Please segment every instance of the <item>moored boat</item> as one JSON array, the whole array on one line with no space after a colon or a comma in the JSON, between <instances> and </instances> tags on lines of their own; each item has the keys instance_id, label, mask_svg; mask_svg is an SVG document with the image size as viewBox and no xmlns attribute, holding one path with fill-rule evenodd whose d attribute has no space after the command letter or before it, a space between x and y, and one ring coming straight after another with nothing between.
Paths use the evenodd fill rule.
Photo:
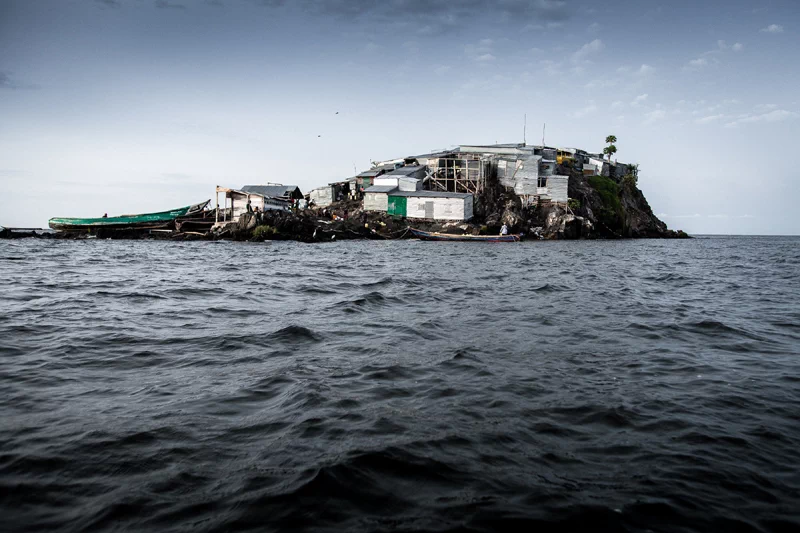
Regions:
<instances>
[{"instance_id":1,"label":"moored boat","mask_svg":"<svg viewBox=\"0 0 800 533\"><path fill-rule=\"evenodd\" d=\"M58 231L85 231L95 229L157 229L173 224L176 218L192 216L201 213L211 200L205 202L161 212L140 214L124 215L113 217L87 218L51 218L48 222L49 227Z\"/></svg>"},{"instance_id":2,"label":"moored boat","mask_svg":"<svg viewBox=\"0 0 800 533\"><path fill-rule=\"evenodd\" d=\"M416 237L422 240L441 241L463 241L486 242L517 242L521 240L521 235L517 234L495 235L462 235L423 231L413 228L409 228L412 234Z\"/></svg>"}]
</instances>

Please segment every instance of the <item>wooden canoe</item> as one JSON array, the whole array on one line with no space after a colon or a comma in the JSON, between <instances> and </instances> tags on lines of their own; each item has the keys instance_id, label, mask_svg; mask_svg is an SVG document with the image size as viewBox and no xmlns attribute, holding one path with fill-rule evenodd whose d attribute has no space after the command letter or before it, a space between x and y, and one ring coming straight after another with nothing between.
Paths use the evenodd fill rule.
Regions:
<instances>
[{"instance_id":1,"label":"wooden canoe","mask_svg":"<svg viewBox=\"0 0 800 533\"><path fill-rule=\"evenodd\" d=\"M145 229L160 228L173 223L176 218L189 216L201 213L210 200L201 203L161 212L110 217L92 218L51 218L48 223L50 228L60 231L82 231L94 229Z\"/></svg>"},{"instance_id":2,"label":"wooden canoe","mask_svg":"<svg viewBox=\"0 0 800 533\"><path fill-rule=\"evenodd\" d=\"M522 237L518 234L496 235L462 235L423 231L413 228L409 228L412 234L416 237L422 240L441 241L463 241L486 242L519 242Z\"/></svg>"}]
</instances>

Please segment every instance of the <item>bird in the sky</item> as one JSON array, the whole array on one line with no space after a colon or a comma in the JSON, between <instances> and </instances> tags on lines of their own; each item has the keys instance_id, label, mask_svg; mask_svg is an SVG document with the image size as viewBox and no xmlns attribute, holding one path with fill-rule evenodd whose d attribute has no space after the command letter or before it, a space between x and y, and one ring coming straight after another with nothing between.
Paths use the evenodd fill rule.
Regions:
<instances>
[{"instance_id":1,"label":"bird in the sky","mask_svg":"<svg viewBox=\"0 0 800 533\"><path fill-rule=\"evenodd\" d=\"M322 136L320 135L318 135L318 138Z\"/></svg>"},{"instance_id":2,"label":"bird in the sky","mask_svg":"<svg viewBox=\"0 0 800 533\"><path fill-rule=\"evenodd\" d=\"M340 113L338 111L334 114L338 115Z\"/></svg>"}]
</instances>

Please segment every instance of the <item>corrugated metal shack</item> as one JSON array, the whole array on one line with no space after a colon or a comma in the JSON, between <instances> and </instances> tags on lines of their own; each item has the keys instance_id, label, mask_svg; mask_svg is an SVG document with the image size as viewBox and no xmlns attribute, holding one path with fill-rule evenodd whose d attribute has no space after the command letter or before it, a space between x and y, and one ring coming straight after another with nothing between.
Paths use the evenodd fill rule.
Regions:
<instances>
[{"instance_id":1,"label":"corrugated metal shack","mask_svg":"<svg viewBox=\"0 0 800 533\"><path fill-rule=\"evenodd\" d=\"M288 210L288 202L283 200L267 197L261 194L217 186L215 195L216 203L216 224L222 223L237 222L240 216L247 211L247 203L250 202L251 209L255 210L257 206L260 211L269 210ZM223 204L220 208L219 199L219 193L224 193Z\"/></svg>"},{"instance_id":2,"label":"corrugated metal shack","mask_svg":"<svg viewBox=\"0 0 800 533\"><path fill-rule=\"evenodd\" d=\"M367 188L375 184L374 179L394 169L394 165L385 165L383 166L378 166L362 172L356 175L356 185L359 187Z\"/></svg>"},{"instance_id":3,"label":"corrugated metal shack","mask_svg":"<svg viewBox=\"0 0 800 533\"><path fill-rule=\"evenodd\" d=\"M347 198L351 191L352 184L349 181L330 183L329 185L311 190L308 194L308 200L313 203L315 207L326 207L337 201Z\"/></svg>"},{"instance_id":4,"label":"corrugated metal shack","mask_svg":"<svg viewBox=\"0 0 800 533\"><path fill-rule=\"evenodd\" d=\"M332 186L328 185L311 190L308 195L309 204L312 204L317 207L327 207L333 203L334 195L334 191Z\"/></svg>"},{"instance_id":5,"label":"corrugated metal shack","mask_svg":"<svg viewBox=\"0 0 800 533\"><path fill-rule=\"evenodd\" d=\"M364 211L377 211L386 212L388 208L388 197L391 192L397 191L397 187L392 185L375 185L366 189L365 188L363 205Z\"/></svg>"},{"instance_id":6,"label":"corrugated metal shack","mask_svg":"<svg viewBox=\"0 0 800 533\"><path fill-rule=\"evenodd\" d=\"M375 178L374 185L387 186L393 185L403 191L407 191L422 190L427 168L421 165L407 165L399 168Z\"/></svg>"},{"instance_id":7,"label":"corrugated metal shack","mask_svg":"<svg viewBox=\"0 0 800 533\"><path fill-rule=\"evenodd\" d=\"M473 195L468 193L457 193L434 191L395 191L388 194L388 204L387 213L391 215L418 219L464 221L470 220L473 215Z\"/></svg>"}]
</instances>

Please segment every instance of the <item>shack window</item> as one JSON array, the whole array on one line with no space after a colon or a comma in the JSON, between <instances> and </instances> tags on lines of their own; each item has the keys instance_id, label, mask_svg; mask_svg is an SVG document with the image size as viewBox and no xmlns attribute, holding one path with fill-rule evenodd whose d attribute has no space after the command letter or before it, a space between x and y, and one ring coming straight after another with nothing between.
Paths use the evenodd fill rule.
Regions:
<instances>
[{"instance_id":1,"label":"shack window","mask_svg":"<svg viewBox=\"0 0 800 533\"><path fill-rule=\"evenodd\" d=\"M547 187L547 177L545 176L539 176L538 179L538 186L539 188L543 188Z\"/></svg>"}]
</instances>

